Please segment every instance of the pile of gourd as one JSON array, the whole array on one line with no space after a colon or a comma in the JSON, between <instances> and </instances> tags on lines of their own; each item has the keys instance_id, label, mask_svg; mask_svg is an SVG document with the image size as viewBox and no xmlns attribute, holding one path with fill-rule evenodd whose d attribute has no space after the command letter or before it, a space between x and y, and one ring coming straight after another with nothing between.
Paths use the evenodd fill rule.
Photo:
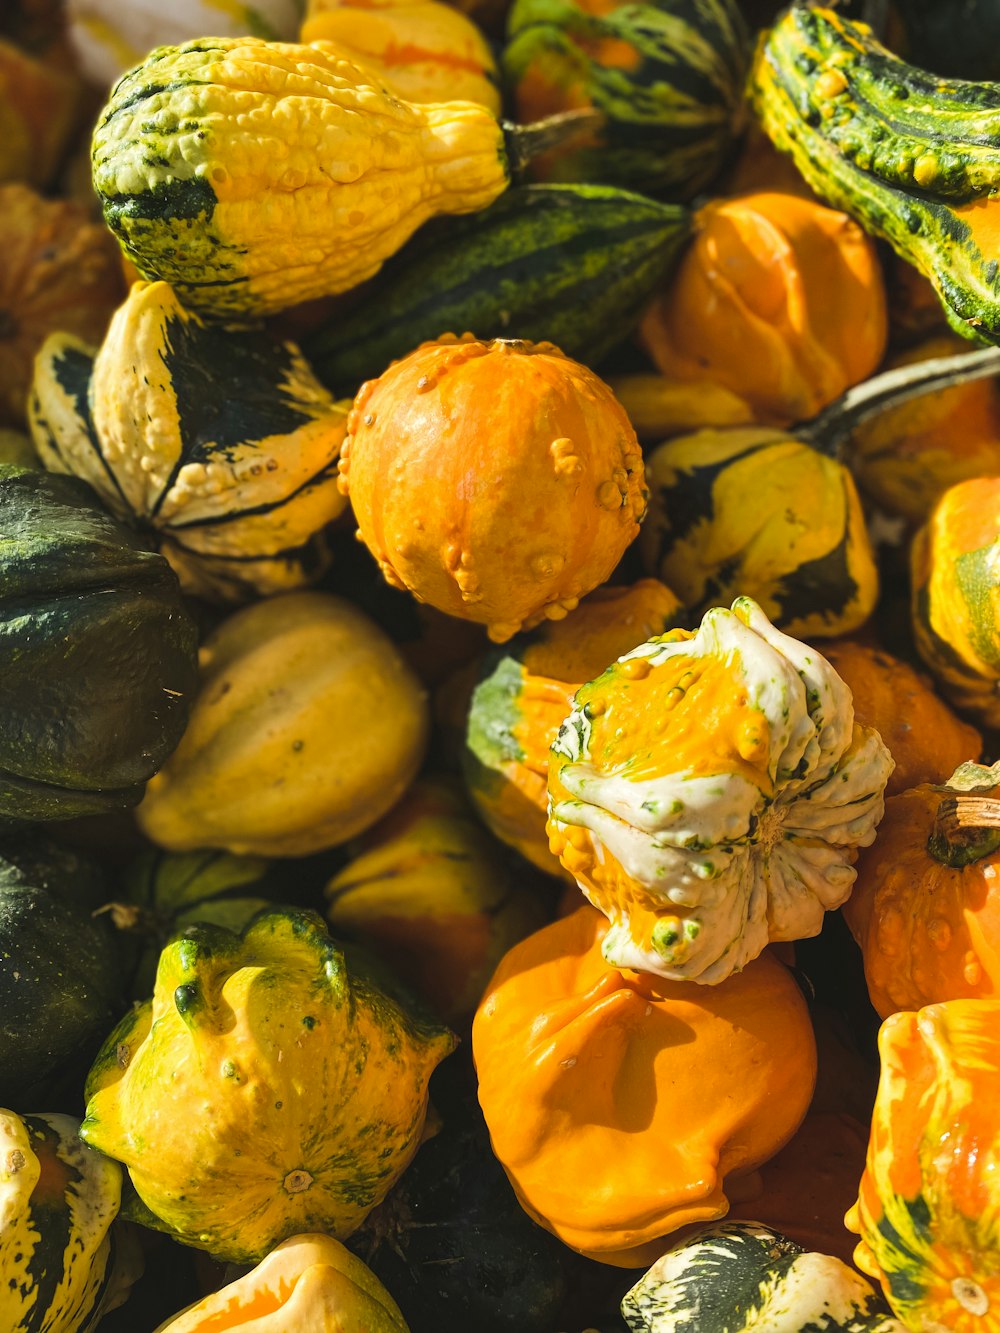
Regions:
<instances>
[{"instance_id":1,"label":"pile of gourd","mask_svg":"<svg viewBox=\"0 0 1000 1333\"><path fill-rule=\"evenodd\" d=\"M712 0L376 0L178 0L17 0L0 18L0 1098L0 1326L1 1333L465 1333L1000 1331L1000 762L1000 599L1000 248L1000 63L991 0L971 0L951 24L929 0L824 7Z\"/></svg>"}]
</instances>

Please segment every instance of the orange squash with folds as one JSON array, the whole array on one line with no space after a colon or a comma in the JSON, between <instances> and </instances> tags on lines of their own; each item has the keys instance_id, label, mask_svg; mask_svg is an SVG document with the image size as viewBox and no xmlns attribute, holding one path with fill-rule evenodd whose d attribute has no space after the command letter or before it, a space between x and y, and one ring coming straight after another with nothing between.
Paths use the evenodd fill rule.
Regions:
<instances>
[{"instance_id":1,"label":"orange squash with folds","mask_svg":"<svg viewBox=\"0 0 1000 1333\"><path fill-rule=\"evenodd\" d=\"M651 305L641 324L641 340L660 372L672 379L719 383L749 403L760 424L784 427L811 417L850 386L868 377L879 366L887 342L887 317L884 285L874 244L847 215L793 194L760 192L708 203L695 214L696 235L667 287Z\"/></svg>"},{"instance_id":2,"label":"orange squash with folds","mask_svg":"<svg viewBox=\"0 0 1000 1333\"><path fill-rule=\"evenodd\" d=\"M882 649L848 639L829 641L823 645L823 654L852 691L856 721L879 732L896 765L887 782L885 792L887 798L924 782L943 782L963 762L980 757L982 738L976 729L960 719L935 692L928 678Z\"/></svg>"},{"instance_id":3,"label":"orange squash with folds","mask_svg":"<svg viewBox=\"0 0 1000 1333\"><path fill-rule=\"evenodd\" d=\"M560 619L609 576L637 533L647 502L641 450L628 418L609 388L595 374L548 343L446 336L418 348L358 391L339 465L341 490L349 495L362 539L377 560L387 581L450 615L486 624L491 638L500 642L546 618Z\"/></svg>"},{"instance_id":4,"label":"orange squash with folds","mask_svg":"<svg viewBox=\"0 0 1000 1333\"><path fill-rule=\"evenodd\" d=\"M685 1224L723 1217L745 1178L786 1144L806 1113L816 1076L816 1048L805 1002L790 972L766 953L716 987L664 980L649 973L619 972L602 960L600 944L609 925L598 911L586 906L529 937L506 955L486 992L473 1026L473 1050L479 1081L479 1098L496 1152L526 1212L572 1248L594 1259L624 1267L649 1265L667 1247L669 1234Z\"/></svg>"}]
</instances>

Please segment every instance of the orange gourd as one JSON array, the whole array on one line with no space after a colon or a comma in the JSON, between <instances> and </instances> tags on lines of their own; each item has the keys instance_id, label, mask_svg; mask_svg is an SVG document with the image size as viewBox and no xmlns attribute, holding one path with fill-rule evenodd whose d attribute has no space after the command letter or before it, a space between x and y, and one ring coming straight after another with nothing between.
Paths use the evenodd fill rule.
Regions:
<instances>
[{"instance_id":1,"label":"orange gourd","mask_svg":"<svg viewBox=\"0 0 1000 1333\"><path fill-rule=\"evenodd\" d=\"M104 225L93 221L84 205L69 201L45 199L28 185L13 183L0 185L0 317L0 423L23 423L32 379L34 357L48 334L57 331L72 333L90 343L99 343L125 291L117 262L118 247Z\"/></svg>"},{"instance_id":2,"label":"orange gourd","mask_svg":"<svg viewBox=\"0 0 1000 1333\"><path fill-rule=\"evenodd\" d=\"M574 692L625 652L676 624L683 610L673 593L656 579L643 579L630 586L598 588L565 620L548 622L507 650L496 650L486 662L468 710L463 766L468 789L483 820L495 834L548 874L566 876L558 860L550 851L546 832L548 756L560 725L571 710Z\"/></svg>"},{"instance_id":3,"label":"orange gourd","mask_svg":"<svg viewBox=\"0 0 1000 1333\"><path fill-rule=\"evenodd\" d=\"M990 996L1000 990L1000 828L1000 769L968 764L959 767L946 787L923 784L890 798L874 844L860 854L854 891L842 910L862 949L870 999L881 1017L951 999Z\"/></svg>"},{"instance_id":4,"label":"orange gourd","mask_svg":"<svg viewBox=\"0 0 1000 1333\"><path fill-rule=\"evenodd\" d=\"M608 922L593 908L586 907L530 936L507 954L492 980L473 1024L473 1050L479 1081L479 1097L496 1153L527 1213L572 1248L604 1262L624 1266L646 1266L667 1247L669 1234L686 1224L725 1216L731 1190L782 1147L802 1120L813 1092L817 1053L804 1000L788 969L766 954L714 988L609 967L600 953Z\"/></svg>"},{"instance_id":5,"label":"orange gourd","mask_svg":"<svg viewBox=\"0 0 1000 1333\"><path fill-rule=\"evenodd\" d=\"M857 1202L847 1215L846 1226L861 1238L853 1258L863 1272L879 1280L893 1311L911 1333L992 1333L1000 1306L1000 1214L997 1178L1000 1173L1000 1133L996 1116L1000 1098L1000 999L958 999L889 1017L880 1030L881 1074L866 1162Z\"/></svg>"},{"instance_id":6,"label":"orange gourd","mask_svg":"<svg viewBox=\"0 0 1000 1333\"><path fill-rule=\"evenodd\" d=\"M672 379L717 382L749 402L761 424L784 427L813 416L848 387L866 378L877 368L886 346L887 322L884 286L874 244L847 215L788 193L761 192L708 203L695 215L696 236L666 288L652 304L641 324L641 340L661 373Z\"/></svg>"},{"instance_id":7,"label":"orange gourd","mask_svg":"<svg viewBox=\"0 0 1000 1333\"><path fill-rule=\"evenodd\" d=\"M846 639L823 644L823 654L852 691L856 721L879 732L895 763L884 792L889 797L923 782L943 782L960 763L979 756L983 740L976 729L960 719L934 691L928 678L881 648Z\"/></svg>"},{"instance_id":8,"label":"orange gourd","mask_svg":"<svg viewBox=\"0 0 1000 1333\"><path fill-rule=\"evenodd\" d=\"M647 501L641 452L629 420L608 387L596 375L549 344L512 340L480 341L449 336L425 344L358 390L341 458L341 486L350 497L360 534L390 583L452 615L486 624L491 638L500 642L546 618L560 619L609 576L637 532Z\"/></svg>"},{"instance_id":9,"label":"orange gourd","mask_svg":"<svg viewBox=\"0 0 1000 1333\"><path fill-rule=\"evenodd\" d=\"M1000 389L994 379L982 379L925 394L888 409L856 430L845 453L859 485L887 512L902 516L915 526L925 521L945 489L968 479L1000 472ZM940 357L967 355L969 342L950 333L936 335L890 359L887 370Z\"/></svg>"},{"instance_id":10,"label":"orange gourd","mask_svg":"<svg viewBox=\"0 0 1000 1333\"><path fill-rule=\"evenodd\" d=\"M76 125L80 108L82 87L78 78L53 64L34 57L6 40L0 39L0 182L20 181L39 186L48 185L62 160Z\"/></svg>"}]
</instances>

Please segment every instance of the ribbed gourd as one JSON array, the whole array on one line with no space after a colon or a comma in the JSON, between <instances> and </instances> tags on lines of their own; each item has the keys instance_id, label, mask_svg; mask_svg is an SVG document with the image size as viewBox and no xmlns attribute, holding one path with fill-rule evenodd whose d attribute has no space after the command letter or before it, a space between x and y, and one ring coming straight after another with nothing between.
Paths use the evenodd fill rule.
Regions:
<instances>
[{"instance_id":1,"label":"ribbed gourd","mask_svg":"<svg viewBox=\"0 0 1000 1333\"><path fill-rule=\"evenodd\" d=\"M613 923L603 941L604 957L617 967L642 969L669 979L721 983L774 941L806 938L819 932L825 912L839 906L851 892L857 850L874 840L892 759L877 733L855 724L850 692L819 652L778 631L754 602L742 597L729 609L708 610L697 631L674 630L635 648L578 692L549 754L550 845L588 897Z\"/></svg>"},{"instance_id":2,"label":"ribbed gourd","mask_svg":"<svg viewBox=\"0 0 1000 1333\"><path fill-rule=\"evenodd\" d=\"M462 762L466 785L480 815L492 832L547 874L566 874L549 849L546 832L548 752L578 688L621 654L682 621L684 610L670 589L655 579L644 579L627 586L605 586L594 591L565 619L546 623L491 654L484 660L468 709Z\"/></svg>"},{"instance_id":3,"label":"ribbed gourd","mask_svg":"<svg viewBox=\"0 0 1000 1333\"><path fill-rule=\"evenodd\" d=\"M296 345L261 331L219 330L183 308L169 284L136 282L112 320L106 338L88 367L88 349L76 339L54 333L38 353L29 409L32 434L41 459L49 470L77 474L93 486L112 513L152 534L187 591L215 601L240 601L301 586L320 575L327 560L322 530L345 509L337 487L337 459L346 429L346 412L318 382Z\"/></svg>"},{"instance_id":4,"label":"ribbed gourd","mask_svg":"<svg viewBox=\"0 0 1000 1333\"><path fill-rule=\"evenodd\" d=\"M791 973L768 952L714 988L610 966L601 954L609 923L587 905L513 947L498 968L477 1011L472 1037L482 1107L494 1149L527 1213L570 1247L602 1262L632 1268L650 1263L668 1246L665 1238L682 1226L723 1217L749 1177L783 1146L801 1122L814 1089L817 1053L806 1003Z\"/></svg>"},{"instance_id":5,"label":"ribbed gourd","mask_svg":"<svg viewBox=\"0 0 1000 1333\"><path fill-rule=\"evenodd\" d=\"M415 1018L353 966L314 913L274 910L257 916L239 936L220 927L196 926L167 946L160 958L153 998L136 1007L109 1036L87 1080L87 1114L80 1135L88 1145L126 1165L142 1205L137 1214L188 1244L235 1263L257 1263L278 1243L294 1235L319 1231L343 1240L360 1224L405 1168L419 1144L427 1107L427 1079L455 1043L450 1031Z\"/></svg>"},{"instance_id":6,"label":"ribbed gourd","mask_svg":"<svg viewBox=\"0 0 1000 1333\"><path fill-rule=\"evenodd\" d=\"M869 996L880 1017L945 1001L992 996L1000 987L1000 899L995 885L1000 876L1000 802L1000 770L968 762L959 766L946 783L922 783L889 799L876 843L861 854L854 891L842 910L862 950Z\"/></svg>"},{"instance_id":7,"label":"ribbed gourd","mask_svg":"<svg viewBox=\"0 0 1000 1333\"><path fill-rule=\"evenodd\" d=\"M760 45L749 83L754 110L777 147L788 153L814 192L858 220L870 233L885 240L932 281L951 326L964 337L995 343L1000 341L1000 273L997 268L997 189L1000 184L1000 85L966 82L923 71L893 55L875 40L869 28L829 9L796 4L786 10Z\"/></svg>"},{"instance_id":8,"label":"ribbed gourd","mask_svg":"<svg viewBox=\"0 0 1000 1333\"><path fill-rule=\"evenodd\" d=\"M334 44L301 45L242 38L204 38L175 47L160 47L118 83L95 129L93 144L94 183L108 223L142 276L172 282L183 305L214 318L251 318L345 290L374 275L424 221L437 214L470 212L487 206L503 192L534 133L503 126L485 108L465 101L416 106L394 96L364 67L345 57Z\"/></svg>"},{"instance_id":9,"label":"ribbed gourd","mask_svg":"<svg viewBox=\"0 0 1000 1333\"><path fill-rule=\"evenodd\" d=\"M140 800L145 784L174 749L185 726L196 683L196 628L182 602L176 577L164 559L146 547L138 535L105 512L93 490L80 480L9 465L0 467L0 742L0 819L49 820L126 808Z\"/></svg>"},{"instance_id":10,"label":"ribbed gourd","mask_svg":"<svg viewBox=\"0 0 1000 1333\"><path fill-rule=\"evenodd\" d=\"M11 42L0 38L0 182L19 181L40 187L48 187L66 152L79 116L82 90L78 79L68 70L59 68L52 62L38 58Z\"/></svg>"},{"instance_id":11,"label":"ribbed gourd","mask_svg":"<svg viewBox=\"0 0 1000 1333\"><path fill-rule=\"evenodd\" d=\"M340 462L341 485L350 498L359 533L388 580L445 613L485 624L492 640L502 642L545 619L562 619L610 575L638 531L647 503L641 449L626 415L603 380L551 344L445 335L420 347L358 390Z\"/></svg>"},{"instance_id":12,"label":"ribbed gourd","mask_svg":"<svg viewBox=\"0 0 1000 1333\"><path fill-rule=\"evenodd\" d=\"M734 1333L764 1327L789 1333L822 1328L823 1333L906 1333L885 1302L866 1280L841 1260L826 1254L808 1252L786 1237L755 1222L716 1224L693 1232L663 1255L626 1294L620 1308L631 1333Z\"/></svg>"},{"instance_id":13,"label":"ribbed gourd","mask_svg":"<svg viewBox=\"0 0 1000 1333\"><path fill-rule=\"evenodd\" d=\"M119 1255L112 1226L120 1208L122 1173L118 1164L87 1147L79 1138L79 1121L67 1115L50 1113L19 1116L8 1110L0 1110L0 1324L7 1333L91 1333L106 1312L123 1301L128 1290L116 1292L113 1284Z\"/></svg>"},{"instance_id":14,"label":"ribbed gourd","mask_svg":"<svg viewBox=\"0 0 1000 1333\"><path fill-rule=\"evenodd\" d=\"M86 1061L123 1008L122 964L109 923L96 914L109 897L109 889L97 865L47 839L7 839L0 842L0 1103L18 1110L50 1099L49 1085L81 1054Z\"/></svg>"},{"instance_id":15,"label":"ribbed gourd","mask_svg":"<svg viewBox=\"0 0 1000 1333\"><path fill-rule=\"evenodd\" d=\"M643 304L669 272L689 235L691 213L686 209L604 185L515 185L483 212L443 224L416 237L397 258L391 259L358 306L329 316L302 344L319 378L336 392L355 392L359 384L445 330L470 331L482 339L507 337L556 343L566 355L593 366L631 333Z\"/></svg>"},{"instance_id":16,"label":"ribbed gourd","mask_svg":"<svg viewBox=\"0 0 1000 1333\"><path fill-rule=\"evenodd\" d=\"M476 102L498 116L501 108L499 76L490 45L471 19L452 6L436 0L327 0L312 4L300 31L300 40L305 43L329 41L341 48L348 56L371 69L381 83L405 100L416 104L461 101Z\"/></svg>"},{"instance_id":17,"label":"ribbed gourd","mask_svg":"<svg viewBox=\"0 0 1000 1333\"><path fill-rule=\"evenodd\" d=\"M255 1268L160 1325L155 1333L234 1333L263 1333L278 1328L275 1319L296 1333L408 1333L407 1325L391 1296L360 1259L327 1234L296 1235L276 1246Z\"/></svg>"},{"instance_id":18,"label":"ribbed gourd","mask_svg":"<svg viewBox=\"0 0 1000 1333\"><path fill-rule=\"evenodd\" d=\"M846 634L860 627L874 611L879 591L878 571L861 503L850 470L795 434L760 426L699 431L668 440L646 455L651 507L639 539L645 568L671 586L696 616L744 594L754 599L775 624L792 636L808 639Z\"/></svg>"},{"instance_id":19,"label":"ribbed gourd","mask_svg":"<svg viewBox=\"0 0 1000 1333\"><path fill-rule=\"evenodd\" d=\"M946 1328L951 1333L984 1333L995 1323L1000 1301L997 1181L1000 1148L996 1112L1000 1090L1000 1000L992 998L958 999L892 1015L878 1033L881 1071L865 1171L860 1183L858 1200L844 1221L860 1239L854 1257L861 1271L880 1281L891 1308L910 1333Z\"/></svg>"},{"instance_id":20,"label":"ribbed gourd","mask_svg":"<svg viewBox=\"0 0 1000 1333\"><path fill-rule=\"evenodd\" d=\"M345 600L320 592L296 592L254 603L231 615L206 638L201 649L201 684L187 729L170 760L150 786L136 817L149 840L170 852L219 847L239 855L302 856L348 841L374 823L400 799L423 760L429 721L426 694L389 638L364 614Z\"/></svg>"},{"instance_id":21,"label":"ribbed gourd","mask_svg":"<svg viewBox=\"0 0 1000 1333\"><path fill-rule=\"evenodd\" d=\"M917 648L947 698L988 727L1000 726L1000 492L1000 475L965 481L945 491L925 525L914 539L911 556L912 622Z\"/></svg>"},{"instance_id":22,"label":"ribbed gourd","mask_svg":"<svg viewBox=\"0 0 1000 1333\"><path fill-rule=\"evenodd\" d=\"M742 124L743 82L749 55L749 39L739 5L732 0L649 0L628 4L615 0L516 0L509 14L502 66L520 120L530 120L572 107L591 105L603 114L603 127L580 137L540 161L540 172L546 179L594 181L637 188L675 199L688 199L706 187L720 170Z\"/></svg>"}]
</instances>

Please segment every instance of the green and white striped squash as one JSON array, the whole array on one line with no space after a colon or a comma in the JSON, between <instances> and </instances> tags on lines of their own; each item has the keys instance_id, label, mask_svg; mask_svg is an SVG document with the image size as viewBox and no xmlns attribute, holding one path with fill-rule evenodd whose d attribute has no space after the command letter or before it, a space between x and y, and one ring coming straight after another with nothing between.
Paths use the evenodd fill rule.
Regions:
<instances>
[{"instance_id":1,"label":"green and white striped squash","mask_svg":"<svg viewBox=\"0 0 1000 1333\"><path fill-rule=\"evenodd\" d=\"M28 412L33 438L44 465L51 471L75 474L90 483L113 513L150 533L188 591L216 601L238 601L302 586L321 573L326 561L322 530L346 507L336 485L338 452L346 429L346 414L316 379L297 347L260 331L218 329L185 309L167 283L137 283L114 317L103 345L90 363L87 346L68 334L51 334L39 352Z\"/></svg>"},{"instance_id":2,"label":"green and white striped squash","mask_svg":"<svg viewBox=\"0 0 1000 1333\"><path fill-rule=\"evenodd\" d=\"M0 1108L0 1325L6 1333L89 1333L109 1307L107 1298L115 1271L116 1249L111 1227L120 1207L122 1171L117 1163L85 1146L78 1137L79 1121L62 1114L18 1115Z\"/></svg>"},{"instance_id":3,"label":"green and white striped squash","mask_svg":"<svg viewBox=\"0 0 1000 1333\"><path fill-rule=\"evenodd\" d=\"M624 1297L620 1308L631 1333L762 1333L905 1333L905 1329L870 1283L836 1257L809 1252L787 1238L755 1222L717 1223L696 1230L662 1256Z\"/></svg>"},{"instance_id":4,"label":"green and white striped squash","mask_svg":"<svg viewBox=\"0 0 1000 1333\"><path fill-rule=\"evenodd\" d=\"M604 114L604 127L539 160L547 179L593 181L630 187L680 200L690 199L713 180L734 143L743 115L743 83L749 58L749 39L737 0L643 0L639 3L609 0L516 0L509 16L502 66L521 121L527 122L564 110L589 104Z\"/></svg>"},{"instance_id":5,"label":"green and white striped squash","mask_svg":"<svg viewBox=\"0 0 1000 1333\"><path fill-rule=\"evenodd\" d=\"M796 4L787 9L759 48L750 82L752 102L764 128L778 148L788 153L811 188L881 238L932 281L951 327L967 338L1000 343L1000 269L997 262L1000 173L1000 85L945 79L912 66L880 46L866 26L827 9Z\"/></svg>"},{"instance_id":6,"label":"green and white striped squash","mask_svg":"<svg viewBox=\"0 0 1000 1333\"><path fill-rule=\"evenodd\" d=\"M510 338L553 342L567 355L593 367L633 330L643 304L668 275L690 233L690 212L682 206L661 203L631 192L595 185L531 185L512 188L486 210L424 232L388 263L359 306L333 316L304 341L304 351L322 381L337 392L354 393L361 382L380 375L391 362L446 331L474 333L479 339Z\"/></svg>"}]
</instances>

